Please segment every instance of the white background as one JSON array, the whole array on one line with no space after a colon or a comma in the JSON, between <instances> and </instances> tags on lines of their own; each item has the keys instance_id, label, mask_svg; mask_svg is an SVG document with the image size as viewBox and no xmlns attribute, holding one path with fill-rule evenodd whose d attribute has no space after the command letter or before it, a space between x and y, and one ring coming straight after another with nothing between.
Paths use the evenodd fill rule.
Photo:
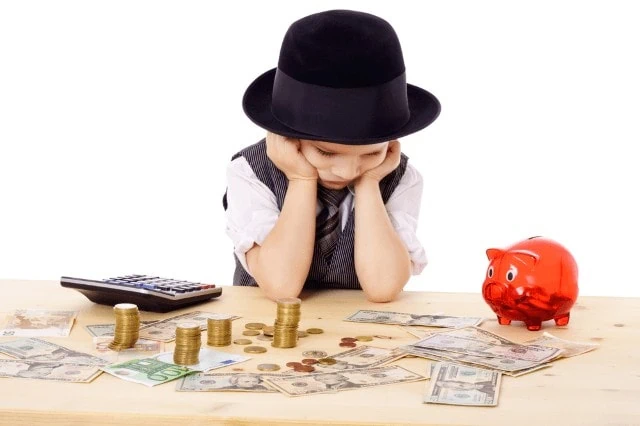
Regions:
<instances>
[{"instance_id":1,"label":"white background","mask_svg":"<svg viewBox=\"0 0 640 426\"><path fill-rule=\"evenodd\" d=\"M225 188L225 170L231 155L265 134L244 116L240 102L245 89L255 77L276 65L282 38L289 24L305 15L333 8L357 9L381 16L395 27L403 47L408 81L434 93L443 103L441 118L425 130L402 139L402 148L426 179L418 234L429 255L430 265L406 287L413 290L479 292L487 265L486 248L504 247L535 234L550 237L564 244L579 262L581 295L640 296L636 269L639 250L638 163L640 79L638 14L632 1L437 1L356 1L236 2L233 6L211 1L4 1L0 3L0 278L55 279L62 275L98 278L134 272L230 285L234 266L231 243L226 234L221 198Z\"/></svg>"}]
</instances>

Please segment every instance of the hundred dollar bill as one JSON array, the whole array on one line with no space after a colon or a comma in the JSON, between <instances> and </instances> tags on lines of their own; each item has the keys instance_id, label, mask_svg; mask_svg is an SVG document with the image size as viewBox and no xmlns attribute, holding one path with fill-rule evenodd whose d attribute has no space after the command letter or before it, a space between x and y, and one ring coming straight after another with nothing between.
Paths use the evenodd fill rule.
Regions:
<instances>
[{"instance_id":1,"label":"hundred dollar bill","mask_svg":"<svg viewBox=\"0 0 640 426\"><path fill-rule=\"evenodd\" d=\"M483 318L477 317L462 317L430 314L428 315L423 315L384 311L360 310L344 319L347 321L365 323L397 324L402 325L416 325L434 327L456 328L465 326L478 325L483 321Z\"/></svg>"},{"instance_id":2,"label":"hundred dollar bill","mask_svg":"<svg viewBox=\"0 0 640 426\"><path fill-rule=\"evenodd\" d=\"M86 325L85 327L88 332L94 337L107 336L114 336L115 328L115 324L95 324L93 325ZM141 326L152 324L158 321L140 321Z\"/></svg>"},{"instance_id":3,"label":"hundred dollar bill","mask_svg":"<svg viewBox=\"0 0 640 426\"><path fill-rule=\"evenodd\" d=\"M189 369L193 371L206 371L223 367L246 361L250 359L250 357L217 351L206 348L202 348L199 353L199 364L189 365ZM166 352L155 356L154 358L166 363L173 363L173 352Z\"/></svg>"},{"instance_id":4,"label":"hundred dollar bill","mask_svg":"<svg viewBox=\"0 0 640 426\"><path fill-rule=\"evenodd\" d=\"M312 374L301 376L265 377L264 381L279 391L289 396L299 396L350 390L368 387L425 380L425 376L414 373L400 366L392 365L383 367L348 370L328 373Z\"/></svg>"},{"instance_id":5,"label":"hundred dollar bill","mask_svg":"<svg viewBox=\"0 0 640 426\"><path fill-rule=\"evenodd\" d=\"M498 398L501 381L501 376L500 372L451 363L437 363L434 369L429 383L427 384L423 402L428 403L475 406L497 406Z\"/></svg>"},{"instance_id":6,"label":"hundred dollar bill","mask_svg":"<svg viewBox=\"0 0 640 426\"><path fill-rule=\"evenodd\" d=\"M242 392L277 393L277 391L264 382L264 378L277 377L282 377L282 374L260 373L262 374L250 373L196 373L181 378L177 384L176 391L207 392L225 392L229 391Z\"/></svg>"},{"instance_id":7,"label":"hundred dollar bill","mask_svg":"<svg viewBox=\"0 0 640 426\"><path fill-rule=\"evenodd\" d=\"M108 361L88 354L72 350L62 346L36 338L29 338L0 343L0 352L18 358L25 360L41 362L53 362L63 364L67 363L99 366L108 364Z\"/></svg>"},{"instance_id":8,"label":"hundred dollar bill","mask_svg":"<svg viewBox=\"0 0 640 426\"><path fill-rule=\"evenodd\" d=\"M542 346L561 349L562 351L559 356L559 357L563 358L577 356L596 349L600 345L593 343L575 342L561 339L545 331L543 335L537 338L523 343L525 345L533 345Z\"/></svg>"},{"instance_id":9,"label":"hundred dollar bill","mask_svg":"<svg viewBox=\"0 0 640 426\"><path fill-rule=\"evenodd\" d=\"M7 336L36 337L65 337L69 335L74 322L77 315L77 311L63 311L49 310L27 309L20 309L7 317L4 328L0 329L0 336Z\"/></svg>"},{"instance_id":10,"label":"hundred dollar bill","mask_svg":"<svg viewBox=\"0 0 640 426\"><path fill-rule=\"evenodd\" d=\"M0 377L25 378L58 381L63 382L77 382L86 383L90 382L101 373L97 366L76 364L68 363L68 364L48 362L41 362L25 360L14 360L0 359Z\"/></svg>"},{"instance_id":11,"label":"hundred dollar bill","mask_svg":"<svg viewBox=\"0 0 640 426\"><path fill-rule=\"evenodd\" d=\"M144 358L142 359L137 359L101 367L102 371L124 380L142 384L151 387L174 380L194 372L194 371L186 367L164 362L151 358Z\"/></svg>"},{"instance_id":12,"label":"hundred dollar bill","mask_svg":"<svg viewBox=\"0 0 640 426\"><path fill-rule=\"evenodd\" d=\"M206 329L208 318L219 319L224 319L228 318L232 320L239 318L239 316L207 312L195 311L164 319L149 325L140 326L139 337L144 339L168 342L175 340L175 329L177 324L184 321L197 322L200 326L202 330Z\"/></svg>"},{"instance_id":13,"label":"hundred dollar bill","mask_svg":"<svg viewBox=\"0 0 640 426\"><path fill-rule=\"evenodd\" d=\"M380 348L364 345L330 356L335 359L336 363L332 365L325 365L315 364L316 370L349 370L353 369L378 367L396 360L406 355L403 352L392 349Z\"/></svg>"}]
</instances>

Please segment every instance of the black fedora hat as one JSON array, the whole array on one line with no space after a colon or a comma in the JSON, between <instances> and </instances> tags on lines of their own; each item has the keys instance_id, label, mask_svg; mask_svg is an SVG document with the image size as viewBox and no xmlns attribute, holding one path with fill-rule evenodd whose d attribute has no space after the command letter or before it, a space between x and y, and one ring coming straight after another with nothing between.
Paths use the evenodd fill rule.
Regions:
<instances>
[{"instance_id":1,"label":"black fedora hat","mask_svg":"<svg viewBox=\"0 0 640 426\"><path fill-rule=\"evenodd\" d=\"M252 82L243 96L243 111L257 125L274 133L289 137L358 145L371 144L391 140L417 132L432 123L440 113L440 104L435 96L423 89L406 83L405 67L400 43L394 30L388 22L371 14L347 10L331 10L310 15L294 22L286 32L282 44L277 68L267 71Z\"/></svg>"}]
</instances>

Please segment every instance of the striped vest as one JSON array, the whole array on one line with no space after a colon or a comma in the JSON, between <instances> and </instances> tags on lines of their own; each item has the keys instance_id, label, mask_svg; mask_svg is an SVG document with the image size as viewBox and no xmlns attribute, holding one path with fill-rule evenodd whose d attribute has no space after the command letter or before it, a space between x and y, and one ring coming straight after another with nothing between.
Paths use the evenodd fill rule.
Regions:
<instances>
[{"instance_id":1,"label":"striped vest","mask_svg":"<svg viewBox=\"0 0 640 426\"><path fill-rule=\"evenodd\" d=\"M311 266L304 289L330 288L343 289L361 289L355 270L354 257L354 245L355 209L352 208L345 226L337 242L331 261L327 263L320 255L320 251L316 245ZM267 186L276 197L278 210L282 210L283 205L288 186L288 179L268 158L266 152L266 140L262 139L261 141L248 147L233 155L232 161L241 156L245 158L259 180ZM380 186L383 202L386 203L399 183L406 169L408 158L405 154L401 154L400 166L380 181ZM248 286L257 286L256 281L247 273L234 253L236 267L233 280L233 285ZM223 200L223 205L226 211L227 205L227 194L225 193Z\"/></svg>"}]
</instances>

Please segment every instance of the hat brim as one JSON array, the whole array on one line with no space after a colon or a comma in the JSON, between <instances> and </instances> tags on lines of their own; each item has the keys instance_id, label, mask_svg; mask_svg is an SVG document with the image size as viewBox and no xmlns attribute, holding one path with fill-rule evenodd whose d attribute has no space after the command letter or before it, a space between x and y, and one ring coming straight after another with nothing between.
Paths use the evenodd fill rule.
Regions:
<instances>
[{"instance_id":1,"label":"hat brim","mask_svg":"<svg viewBox=\"0 0 640 426\"><path fill-rule=\"evenodd\" d=\"M419 87L407 83L407 91L410 114L410 119L405 125L391 134L373 137L365 137L356 139L350 138L329 138L318 135L303 133L287 126L276 119L272 113L271 108L273 83L275 77L276 67L262 74L252 82L245 92L242 103L245 114L257 125L269 131L286 137L315 140L356 145L372 144L396 139L416 132L423 129L432 123L438 116L440 112L440 103L434 95Z\"/></svg>"}]
</instances>

